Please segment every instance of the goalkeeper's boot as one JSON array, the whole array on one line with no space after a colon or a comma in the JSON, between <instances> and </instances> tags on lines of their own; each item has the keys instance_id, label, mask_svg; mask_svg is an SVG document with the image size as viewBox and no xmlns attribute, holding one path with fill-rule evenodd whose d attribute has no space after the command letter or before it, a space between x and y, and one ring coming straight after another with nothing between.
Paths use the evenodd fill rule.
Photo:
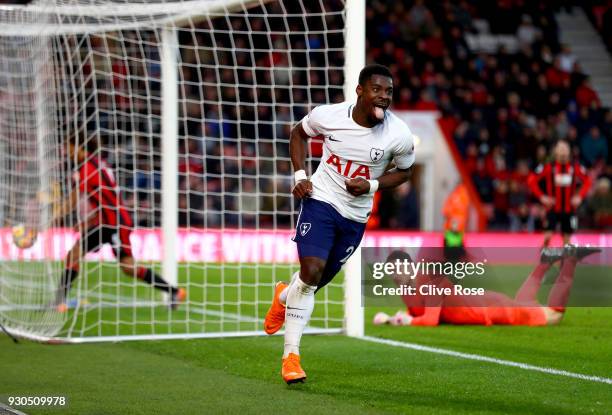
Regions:
<instances>
[{"instance_id":1,"label":"goalkeeper's boot","mask_svg":"<svg viewBox=\"0 0 612 415\"><path fill-rule=\"evenodd\" d=\"M289 353L287 357L282 359L282 368L281 373L284 381L288 384L296 383L300 382L304 382L306 378L306 374L301 367L300 362L300 356L293 353Z\"/></svg>"},{"instance_id":2,"label":"goalkeeper's boot","mask_svg":"<svg viewBox=\"0 0 612 415\"><path fill-rule=\"evenodd\" d=\"M547 263L552 264L563 259L565 251L563 248L551 248L547 247L542 249L541 254L541 258L540 256L541 263Z\"/></svg>"},{"instance_id":3,"label":"goalkeeper's boot","mask_svg":"<svg viewBox=\"0 0 612 415\"><path fill-rule=\"evenodd\" d=\"M171 296L171 299L169 305L172 310L176 310L181 303L185 302L185 301L187 297L187 293L185 289L183 288L179 288L175 290L174 290Z\"/></svg>"},{"instance_id":4,"label":"goalkeeper's boot","mask_svg":"<svg viewBox=\"0 0 612 415\"><path fill-rule=\"evenodd\" d=\"M280 302L279 297L281 292L289 285L281 281L276 284L273 298L272 303L266 314L264 322L264 329L266 333L270 335L275 333L283 326L285 319L285 315L286 307Z\"/></svg>"},{"instance_id":5,"label":"goalkeeper's boot","mask_svg":"<svg viewBox=\"0 0 612 415\"><path fill-rule=\"evenodd\" d=\"M574 257L579 261L584 258L588 256L602 251L600 248L588 246L579 246L575 245L567 244L564 249L565 256L570 256Z\"/></svg>"},{"instance_id":6,"label":"goalkeeper's boot","mask_svg":"<svg viewBox=\"0 0 612 415\"><path fill-rule=\"evenodd\" d=\"M90 303L85 299L81 300L77 298L72 298L74 299L65 300L61 302L57 303L55 307L57 312L61 313L65 313L70 309L76 309L79 307L85 307Z\"/></svg>"}]
</instances>

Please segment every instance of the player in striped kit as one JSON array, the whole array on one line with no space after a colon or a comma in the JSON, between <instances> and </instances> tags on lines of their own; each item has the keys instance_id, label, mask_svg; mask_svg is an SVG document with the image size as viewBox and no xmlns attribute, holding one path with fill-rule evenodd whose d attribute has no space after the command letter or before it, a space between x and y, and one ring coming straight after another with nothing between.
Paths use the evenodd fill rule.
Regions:
<instances>
[{"instance_id":1,"label":"player in striped kit","mask_svg":"<svg viewBox=\"0 0 612 415\"><path fill-rule=\"evenodd\" d=\"M560 225L564 245L569 243L570 236L577 228L576 210L580 205L591 188L592 180L587 174L585 168L577 162L572 162L570 155L571 150L568 142L560 139L554 147L554 161L537 167L536 171L529 176L528 185L532 193L537 197L547 210L547 218L543 246L547 247L553 234Z\"/></svg>"},{"instance_id":2,"label":"player in striped kit","mask_svg":"<svg viewBox=\"0 0 612 415\"><path fill-rule=\"evenodd\" d=\"M80 221L77 225L80 237L65 257L65 267L56 296L57 311L64 312L68 309L66 300L72 284L79 275L81 257L88 252L96 250L106 243L111 244L122 271L126 274L139 279L159 290L170 293L170 308L176 308L178 304L186 299L186 290L172 286L150 268L137 266L133 257L129 238L134 226L131 216L123 205L112 171L96 153L90 153L71 140L66 145L67 157L78 166L73 175L74 186L54 218L54 223L58 223L61 219L75 210L82 195L86 198L89 205L87 217Z\"/></svg>"}]
</instances>

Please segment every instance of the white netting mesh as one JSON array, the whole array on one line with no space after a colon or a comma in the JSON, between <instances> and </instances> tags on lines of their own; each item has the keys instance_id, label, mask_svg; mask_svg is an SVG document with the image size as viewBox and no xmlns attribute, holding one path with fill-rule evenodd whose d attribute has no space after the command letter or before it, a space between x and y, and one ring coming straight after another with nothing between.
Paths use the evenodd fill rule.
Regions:
<instances>
[{"instance_id":1,"label":"white netting mesh","mask_svg":"<svg viewBox=\"0 0 612 415\"><path fill-rule=\"evenodd\" d=\"M345 12L343 1L263 1L57 2L37 1L26 7L0 7L0 195L3 230L0 272L0 322L15 330L41 336L78 337L127 335L225 333L261 330L261 321L270 302L274 281L289 279L296 262L295 248L290 240L296 207L290 192L293 179L287 146L290 128L315 105L343 100ZM92 218L104 219L102 209L91 204L82 188L77 211L64 217L61 227L52 227L49 219L74 187L71 177L84 161L69 160L62 147L73 136L97 163L106 163L114 174L123 203L133 219L132 248L138 263L161 272L163 197L178 197L178 285L187 288L189 300L176 311L169 311L160 292L134 278L123 275L108 244L81 263L81 271L70 292L68 313L60 313L46 305L53 300L65 264L63 258L78 234L71 228ZM176 194L162 194L162 96L162 30L173 29L178 45L178 129L173 137L178 147L178 171L179 183ZM321 328L342 328L342 297L341 280L320 292L311 325ZM17 250L10 242L10 226L22 222L39 229L37 244L29 250Z\"/></svg>"}]
</instances>

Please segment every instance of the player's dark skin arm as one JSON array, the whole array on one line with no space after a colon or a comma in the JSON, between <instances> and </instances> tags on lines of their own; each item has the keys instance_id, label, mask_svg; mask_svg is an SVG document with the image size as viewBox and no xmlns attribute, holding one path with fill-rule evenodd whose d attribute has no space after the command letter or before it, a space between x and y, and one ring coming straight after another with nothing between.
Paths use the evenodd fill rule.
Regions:
<instances>
[{"instance_id":1,"label":"player's dark skin arm","mask_svg":"<svg viewBox=\"0 0 612 415\"><path fill-rule=\"evenodd\" d=\"M301 123L299 123L292 129L289 143L290 155L294 171L305 170L305 161L307 153L306 146L309 137L302 127ZM293 194L296 198L301 199L305 197L309 197L312 192L312 184L310 180L300 180L294 187L292 191Z\"/></svg>"},{"instance_id":2,"label":"player's dark skin arm","mask_svg":"<svg viewBox=\"0 0 612 415\"><path fill-rule=\"evenodd\" d=\"M394 188L409 180L411 173L410 169L399 169L397 167L387 171L377 179L379 182L379 190ZM345 181L347 191L354 196L358 196L369 193L370 188L370 183L362 177L357 178Z\"/></svg>"}]
</instances>

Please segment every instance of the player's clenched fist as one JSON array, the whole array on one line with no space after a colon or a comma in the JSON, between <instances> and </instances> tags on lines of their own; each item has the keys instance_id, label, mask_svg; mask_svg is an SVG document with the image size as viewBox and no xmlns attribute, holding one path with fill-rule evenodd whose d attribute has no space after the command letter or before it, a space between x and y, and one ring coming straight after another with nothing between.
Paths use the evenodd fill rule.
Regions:
<instances>
[{"instance_id":1,"label":"player's clenched fist","mask_svg":"<svg viewBox=\"0 0 612 415\"><path fill-rule=\"evenodd\" d=\"M354 196L359 196L370 192L370 182L363 178L360 177L344 181L348 192Z\"/></svg>"},{"instance_id":2,"label":"player's clenched fist","mask_svg":"<svg viewBox=\"0 0 612 415\"><path fill-rule=\"evenodd\" d=\"M306 180L301 180L297 182L292 191L293 195L297 198L300 199L308 197L312 194L313 188L312 183L310 180L304 179Z\"/></svg>"}]
</instances>

